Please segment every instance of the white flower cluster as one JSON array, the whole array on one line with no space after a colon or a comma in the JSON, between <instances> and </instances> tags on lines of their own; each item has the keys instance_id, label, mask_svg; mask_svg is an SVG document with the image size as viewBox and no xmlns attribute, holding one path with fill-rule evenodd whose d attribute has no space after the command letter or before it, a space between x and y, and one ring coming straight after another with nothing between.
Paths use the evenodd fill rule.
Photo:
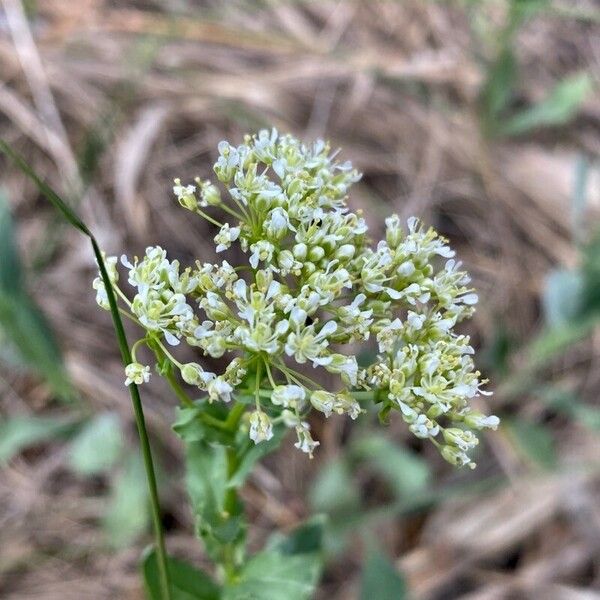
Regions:
<instances>
[{"instance_id":1,"label":"white flower cluster","mask_svg":"<svg viewBox=\"0 0 600 600\"><path fill-rule=\"evenodd\" d=\"M447 460L458 465L471 463L467 451L478 443L472 430L498 426L498 419L473 412L468 403L482 392L480 374L475 370L468 338L453 332L454 325L472 315L477 298L446 240L412 217L404 229L397 215L386 219L386 237L373 246L366 236L367 226L360 212L351 212L346 203L349 187L361 177L348 162L341 163L322 140L308 147L293 137L273 130L246 137L237 148L221 141L214 172L227 193L223 195L215 185L199 179L187 186L176 180L173 191L181 205L220 228L215 237L216 252L226 251L235 244L247 257L247 263L234 268L226 260L218 264L200 263L182 270L178 261L170 261L161 247L149 247L141 260L120 259L128 271L128 283L137 290L131 302L117 286L116 257L108 258L113 286L133 317L148 332L144 340L162 352L180 371L182 380L205 391L212 402L253 396L256 407L248 419L249 435L256 443L272 438L274 422L282 422L297 432L297 447L311 455L318 443L312 439L306 417L311 407L326 415L347 414L354 420L362 411L357 399L376 392L384 413L396 408L415 436L432 439ZM205 371L196 363L180 364L164 344L175 346L182 340L215 359L229 354L233 358L221 375ZM337 392L324 391L305 370L311 366L340 376ZM353 347L370 339L380 352L371 364L361 369ZM127 383L147 381L150 373L137 362L127 368ZM106 293L100 280L94 280L99 305L107 309ZM204 210L217 208L234 222L222 222Z\"/></svg>"}]
</instances>

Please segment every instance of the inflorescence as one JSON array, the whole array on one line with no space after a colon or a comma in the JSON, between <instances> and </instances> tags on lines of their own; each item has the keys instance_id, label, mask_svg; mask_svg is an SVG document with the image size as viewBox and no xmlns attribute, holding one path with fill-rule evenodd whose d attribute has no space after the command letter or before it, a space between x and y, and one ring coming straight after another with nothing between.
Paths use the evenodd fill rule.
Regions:
<instances>
[{"instance_id":1,"label":"inflorescence","mask_svg":"<svg viewBox=\"0 0 600 600\"><path fill-rule=\"evenodd\" d=\"M184 186L177 178L173 190L180 205L220 228L214 239L217 254L237 244L248 260L235 268L225 260L216 264L199 262L184 269L160 247L148 247L143 259L121 257L136 295L130 300L118 287L117 257L105 258L111 281L127 312L147 333L133 347L134 362L126 367L126 384L148 382L151 368L135 360L135 350L144 343L179 372L182 381L203 391L208 401L230 402L237 394L253 395L255 407L245 421L255 444L271 438L275 422L282 422L297 433L296 447L311 455L320 442L313 440L306 418L312 407L326 415L347 414L355 420L363 410L359 401L369 397L379 404L382 420L395 408L417 438L429 438L451 464L475 466L467 453L479 442L473 430L498 427L499 419L473 411L469 402L484 392L468 337L454 332L455 325L472 315L478 298L444 238L412 217L404 228L396 214L386 219L386 238L373 245L367 236L367 226L360 211L351 212L347 205L348 189L361 177L349 162L339 162L323 140L307 146L290 136L264 130L237 147L221 141L214 171L226 194L208 180ZM183 341L209 357L231 359L221 374L209 372L196 362L180 363L169 348ZM335 375L334 391L325 390L306 365ZM98 304L108 310L106 291L100 277L94 280ZM371 356L367 365L359 364L357 354ZM367 352L367 340L378 352ZM223 217L212 215L219 208Z\"/></svg>"}]
</instances>

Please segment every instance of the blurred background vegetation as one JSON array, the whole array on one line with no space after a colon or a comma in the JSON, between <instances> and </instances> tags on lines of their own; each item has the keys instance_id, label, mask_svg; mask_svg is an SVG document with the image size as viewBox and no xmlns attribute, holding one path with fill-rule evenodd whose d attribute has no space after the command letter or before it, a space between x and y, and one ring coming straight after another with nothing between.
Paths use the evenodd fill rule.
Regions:
<instances>
[{"instance_id":1,"label":"blurred background vegetation","mask_svg":"<svg viewBox=\"0 0 600 600\"><path fill-rule=\"evenodd\" d=\"M211 260L211 227L179 210L170 193L172 177L209 176L219 139L240 140L243 133L272 125L306 139L326 137L365 174L350 203L363 210L376 235L389 212L420 216L450 238L480 291L480 309L465 329L479 350L479 363L496 394L481 407L503 417L501 429L482 438L475 471L455 471L396 420L382 429L374 415L358 426L337 418L312 423L322 444L313 462L286 446L261 466L243 493L253 525L251 544L258 548L274 529L288 530L312 512L327 515L327 564L318 599L591 599L600 597L600 175L600 9L594 0L316 1L1 0L0 5L0 134L78 208L108 253L138 253L157 242L182 261ZM90 281L96 268L86 240L59 219L28 180L5 161L0 164L0 598L23 600L141 598L138 557L150 538L145 484L121 367L108 315L96 307ZM182 481L181 446L170 432L175 402L157 380L142 391L158 459L169 548L175 555L202 562Z\"/></svg>"}]
</instances>

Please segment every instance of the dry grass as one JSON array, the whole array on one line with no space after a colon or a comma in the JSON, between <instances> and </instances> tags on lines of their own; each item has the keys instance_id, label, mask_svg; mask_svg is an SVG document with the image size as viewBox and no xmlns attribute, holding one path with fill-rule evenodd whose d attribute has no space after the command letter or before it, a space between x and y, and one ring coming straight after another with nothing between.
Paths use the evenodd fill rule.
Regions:
<instances>
[{"instance_id":1,"label":"dry grass","mask_svg":"<svg viewBox=\"0 0 600 600\"><path fill-rule=\"evenodd\" d=\"M243 132L270 124L305 138L326 136L365 174L352 200L376 232L389 211L420 215L448 236L473 275L482 299L470 332L478 345L486 348L501 329L523 343L539 326L539 298L544 276L553 265L572 266L578 260L571 234L571 196L577 155L600 156L600 97L591 95L571 126L516 139L488 140L481 137L476 100L483 76L466 12L458 2L202 2L202 8L191 9L192 2L53 0L38 1L34 21L23 20L20 0L3 0L0 14L0 132L58 188L79 199L81 212L108 252L139 252L149 243L159 243L184 260L211 253L207 227L175 208L169 190L172 177L208 176L219 139L238 140ZM446 499L418 515L395 518L380 528L381 537L408 578L415 597L476 599L525 598L588 599L600 597L600 528L598 460L600 439L569 420L552 422L559 443L561 467L557 473L533 476L503 432L490 437L480 476L503 473L511 483L473 497ZM101 549L98 522L103 506L102 483L75 479L65 467L64 446L56 444L18 458L0 473L0 596L11 600L141 598L136 568L140 547L116 553ZM1 177L12 201L26 263L43 265L30 282L60 338L73 381L94 410L110 408L131 419L109 320L95 305L90 287L94 260L83 239L63 225L18 172L4 168ZM579 67L600 73L599 25L554 13L536 19L522 30L517 48L522 65L522 102L537 100L554 81ZM311 464L286 450L259 471L245 493L257 530L256 543L273 527L289 527L306 513L305 492L321 461L338 454L345 433L336 422L321 425L325 448ZM597 334L572 349L552 371L568 376L586 400L596 401L600 385L600 339ZM55 403L45 388L24 375L3 371L2 412L12 414L50 409ZM183 507L183 491L177 486L165 495L171 522L169 547L201 560L192 537L190 516ZM170 403L155 384L144 395L153 431L165 446L165 460L178 461L180 449L169 436ZM353 598L360 547L327 570L320 598ZM542 419L545 406L533 395L503 396L500 392L490 402L490 408ZM598 214L600 190L590 184L586 221ZM448 467L435 463L440 483L451 481ZM590 11L594 2L564 5ZM365 477L363 494L371 498L369 479ZM502 17L502 2L491 7ZM393 428L400 440L405 434L401 427ZM512 368L523 358L517 351Z\"/></svg>"}]
</instances>

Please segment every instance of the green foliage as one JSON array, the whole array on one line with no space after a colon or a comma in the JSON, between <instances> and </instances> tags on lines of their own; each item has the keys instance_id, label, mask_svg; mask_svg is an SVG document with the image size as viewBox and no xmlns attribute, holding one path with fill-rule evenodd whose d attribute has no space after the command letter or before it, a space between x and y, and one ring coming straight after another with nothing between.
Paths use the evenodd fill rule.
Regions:
<instances>
[{"instance_id":1,"label":"green foliage","mask_svg":"<svg viewBox=\"0 0 600 600\"><path fill-rule=\"evenodd\" d=\"M265 456L276 450L279 446L286 432L286 428L277 426L273 430L273 437L269 440L256 444L246 439L244 434L244 440L238 461L234 470L230 477L227 485L231 488L237 488L244 484L246 479L256 464Z\"/></svg>"},{"instance_id":2,"label":"green foliage","mask_svg":"<svg viewBox=\"0 0 600 600\"><path fill-rule=\"evenodd\" d=\"M220 588L206 573L184 561L169 556L167 561L170 579L171 593L171 600L219 600L221 596ZM145 554L142 564L142 572L147 600L163 600L158 574L156 553L153 549Z\"/></svg>"},{"instance_id":3,"label":"green foliage","mask_svg":"<svg viewBox=\"0 0 600 600\"><path fill-rule=\"evenodd\" d=\"M402 600L408 598L406 583L397 570L384 555L375 550L369 550L363 570L360 595L360 600Z\"/></svg>"},{"instance_id":4,"label":"green foliage","mask_svg":"<svg viewBox=\"0 0 600 600\"><path fill-rule=\"evenodd\" d=\"M289 535L285 536L278 533L273 534L269 541L268 547L276 549L286 555L293 555L317 552L322 551L324 532L324 527L326 523L326 518L321 514L310 519L293 530Z\"/></svg>"},{"instance_id":5,"label":"green foliage","mask_svg":"<svg viewBox=\"0 0 600 600\"><path fill-rule=\"evenodd\" d=\"M114 482L103 524L110 544L115 547L126 547L148 528L149 519L148 492L143 463L137 451L126 458L123 470Z\"/></svg>"},{"instance_id":6,"label":"green foliage","mask_svg":"<svg viewBox=\"0 0 600 600\"><path fill-rule=\"evenodd\" d=\"M119 416L113 413L105 413L97 416L87 423L74 439L71 445L69 458L71 467L77 472L83 475L94 475L105 471L114 465L120 457L124 448L124 443Z\"/></svg>"},{"instance_id":7,"label":"green foliage","mask_svg":"<svg viewBox=\"0 0 600 600\"><path fill-rule=\"evenodd\" d=\"M520 135L541 127L558 126L566 124L576 116L580 106L592 89L592 81L589 75L584 73L567 77L559 82L543 101L515 114L505 122L501 129L501 133L505 135Z\"/></svg>"},{"instance_id":8,"label":"green foliage","mask_svg":"<svg viewBox=\"0 0 600 600\"><path fill-rule=\"evenodd\" d=\"M294 555L287 555L277 551L264 551L251 558L246 564L240 573L238 581L227 586L224 591L223 600L308 600L314 591L320 571L320 559L315 553L309 553Z\"/></svg>"},{"instance_id":9,"label":"green foliage","mask_svg":"<svg viewBox=\"0 0 600 600\"><path fill-rule=\"evenodd\" d=\"M324 464L311 487L310 500L313 511L330 515L335 518L344 519L345 515L352 514L358 511L360 507L360 499L357 488L352 478L352 472L347 460L342 457L338 457Z\"/></svg>"},{"instance_id":10,"label":"green foliage","mask_svg":"<svg viewBox=\"0 0 600 600\"><path fill-rule=\"evenodd\" d=\"M551 327L563 326L572 321L581 314L584 303L584 296L585 282L582 273L577 270L558 269L551 272L547 278L542 298L545 317L547 324Z\"/></svg>"},{"instance_id":11,"label":"green foliage","mask_svg":"<svg viewBox=\"0 0 600 600\"><path fill-rule=\"evenodd\" d=\"M336 554L343 550L348 541L350 533L357 529L367 535L372 525L382 518L387 518L432 502L431 475L429 468L422 459L412 452L381 435L369 430L350 440L348 451L344 456L339 456L323 465L312 484L309 497L312 511L327 515L324 546L329 553ZM361 502L359 487L353 476L356 471L365 465L377 473L388 483L394 499L383 507L368 509Z\"/></svg>"},{"instance_id":12,"label":"green foliage","mask_svg":"<svg viewBox=\"0 0 600 600\"><path fill-rule=\"evenodd\" d=\"M361 458L369 461L375 470L381 474L390 484L398 498L409 497L421 492L427 488L430 481L430 470L426 462L410 451L398 445L394 444L387 438L381 435L371 434L359 439L352 444L352 452Z\"/></svg>"},{"instance_id":13,"label":"green foliage","mask_svg":"<svg viewBox=\"0 0 600 600\"><path fill-rule=\"evenodd\" d=\"M52 417L24 416L0 420L0 465L7 462L26 448L65 436L72 430L76 424L72 417Z\"/></svg>"},{"instance_id":14,"label":"green foliage","mask_svg":"<svg viewBox=\"0 0 600 600\"><path fill-rule=\"evenodd\" d=\"M520 418L519 419L505 420L505 428L519 453L531 466L547 470L553 469L557 465L557 460L554 441L549 429L543 425Z\"/></svg>"},{"instance_id":15,"label":"green foliage","mask_svg":"<svg viewBox=\"0 0 600 600\"><path fill-rule=\"evenodd\" d=\"M16 243L14 226L5 194L0 192L0 328L16 352L16 356L25 366L44 378L58 395L65 398L70 397L72 392L66 376L60 350L53 333L44 316L28 292L25 286L23 268Z\"/></svg>"},{"instance_id":16,"label":"green foliage","mask_svg":"<svg viewBox=\"0 0 600 600\"><path fill-rule=\"evenodd\" d=\"M197 531L206 546L207 550L214 560L219 560L224 546L230 544L239 545L243 543L245 536L245 525L242 518L242 504L236 499L226 507L228 472L228 459L226 447L216 445L211 445L205 442L194 442L187 445L186 452L186 477L187 487L197 521Z\"/></svg>"},{"instance_id":17,"label":"green foliage","mask_svg":"<svg viewBox=\"0 0 600 600\"><path fill-rule=\"evenodd\" d=\"M329 554L336 554L342 551L347 542L349 531L361 522L365 514L362 507L359 490L353 478L352 466L346 458L340 456L324 464L319 471L310 489L309 498L312 512L327 514L326 533L323 545Z\"/></svg>"},{"instance_id":18,"label":"green foliage","mask_svg":"<svg viewBox=\"0 0 600 600\"><path fill-rule=\"evenodd\" d=\"M321 545L323 521L319 519L313 519L296 530L286 538L281 539L278 535L269 547L251 558L242 569L236 580L225 587L222 600L308 600L314 593L322 567Z\"/></svg>"},{"instance_id":19,"label":"green foliage","mask_svg":"<svg viewBox=\"0 0 600 600\"><path fill-rule=\"evenodd\" d=\"M521 109L516 108L519 78L519 67L515 51L516 37L522 27L533 17L545 9L549 5L549 0L510 0L505 23L489 35L494 46L493 56L485 65L485 79L480 92L480 115L483 129L488 136L511 136L520 135L542 127L553 127L566 124L575 117L582 103L592 88L592 78L585 73L571 75L558 82L543 100L531 106Z\"/></svg>"}]
</instances>

